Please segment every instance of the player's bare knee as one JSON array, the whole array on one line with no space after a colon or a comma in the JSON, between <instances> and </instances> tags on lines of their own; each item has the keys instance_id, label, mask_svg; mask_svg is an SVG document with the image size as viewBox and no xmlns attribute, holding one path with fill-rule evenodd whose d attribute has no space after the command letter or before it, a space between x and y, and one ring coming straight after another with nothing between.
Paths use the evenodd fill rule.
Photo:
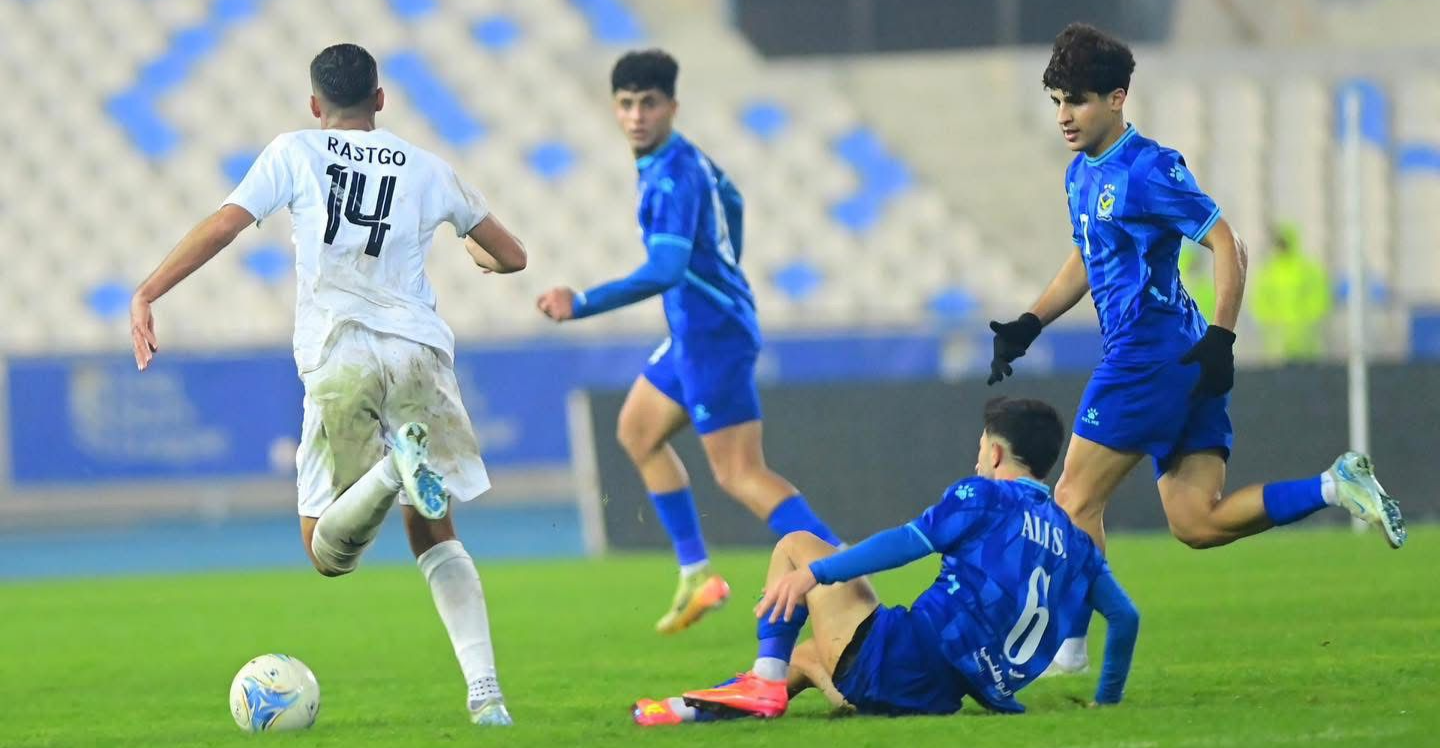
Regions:
<instances>
[{"instance_id":1,"label":"player's bare knee","mask_svg":"<svg viewBox=\"0 0 1440 748\"><path fill-rule=\"evenodd\" d=\"M826 541L809 531L795 531L785 534L776 545L776 551L800 565L807 564L817 558L834 552L835 548Z\"/></svg>"},{"instance_id":2,"label":"player's bare knee","mask_svg":"<svg viewBox=\"0 0 1440 748\"><path fill-rule=\"evenodd\" d=\"M725 492L733 496L741 495L744 491L745 479L744 471L729 465L717 463L712 465L712 473L718 486Z\"/></svg>"},{"instance_id":3,"label":"player's bare knee","mask_svg":"<svg viewBox=\"0 0 1440 748\"><path fill-rule=\"evenodd\" d=\"M616 437L622 448L633 461L639 462L651 455L658 449L661 443L650 430L641 425L633 424L622 418L617 426Z\"/></svg>"},{"instance_id":4,"label":"player's bare knee","mask_svg":"<svg viewBox=\"0 0 1440 748\"><path fill-rule=\"evenodd\" d=\"M1098 515L1103 511L1104 505L1102 501L1097 500L1094 494L1063 482L1056 488L1055 500L1068 515L1073 518L1088 517Z\"/></svg>"}]
</instances>

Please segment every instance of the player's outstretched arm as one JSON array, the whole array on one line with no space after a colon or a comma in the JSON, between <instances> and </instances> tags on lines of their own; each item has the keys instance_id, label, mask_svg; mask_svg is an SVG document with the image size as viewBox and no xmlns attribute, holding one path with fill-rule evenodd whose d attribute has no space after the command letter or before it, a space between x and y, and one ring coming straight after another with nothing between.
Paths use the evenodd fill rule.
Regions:
<instances>
[{"instance_id":1,"label":"player's outstretched arm","mask_svg":"<svg viewBox=\"0 0 1440 748\"><path fill-rule=\"evenodd\" d=\"M842 583L867 575L903 566L933 553L930 543L917 528L909 524L881 532L847 549L812 562L806 567L790 572L765 590L762 599L755 609L757 617L769 613L771 622L775 622L782 618L788 621L796 607L804 601L805 595L817 585Z\"/></svg>"},{"instance_id":2,"label":"player's outstretched arm","mask_svg":"<svg viewBox=\"0 0 1440 748\"><path fill-rule=\"evenodd\" d=\"M1045 325L1056 319L1078 303L1089 289L1088 279L1078 245L1031 309L1014 321L1003 323L992 319L989 326L995 335L991 371L987 384L992 385L1013 374L1012 362L1023 356Z\"/></svg>"},{"instance_id":3,"label":"player's outstretched arm","mask_svg":"<svg viewBox=\"0 0 1440 748\"><path fill-rule=\"evenodd\" d=\"M1138 610L1108 568L1093 582L1088 602L1104 616L1107 622L1107 633L1102 670L1094 701L1101 706L1117 704L1122 700L1132 661L1139 629L1140 617Z\"/></svg>"},{"instance_id":4,"label":"player's outstretched arm","mask_svg":"<svg viewBox=\"0 0 1440 748\"><path fill-rule=\"evenodd\" d=\"M1200 242L1214 252L1214 269L1217 305L1214 319L1203 336L1179 361L1183 364L1197 364L1200 368L1200 375L1192 391L1193 395L1201 397L1218 397L1233 389L1235 370L1233 348L1236 337L1234 331L1243 295L1248 260L1246 246L1225 220L1220 217Z\"/></svg>"},{"instance_id":5,"label":"player's outstretched arm","mask_svg":"<svg viewBox=\"0 0 1440 748\"><path fill-rule=\"evenodd\" d=\"M1242 302L1248 266L1248 250L1246 244L1222 216L1201 240L1202 245L1212 250L1214 254L1214 281L1216 296L1216 305L1214 325L1231 331L1235 329Z\"/></svg>"},{"instance_id":6,"label":"player's outstretched arm","mask_svg":"<svg viewBox=\"0 0 1440 748\"><path fill-rule=\"evenodd\" d=\"M504 226L493 214L489 214L467 234L465 245L467 251L479 267L491 272L504 274L518 272L526 268L528 257L526 251L521 241Z\"/></svg>"},{"instance_id":7,"label":"player's outstretched arm","mask_svg":"<svg viewBox=\"0 0 1440 748\"><path fill-rule=\"evenodd\" d=\"M556 322L596 315L640 301L663 292L683 281L690 261L691 249L689 242L678 237L652 237L648 249L648 260L628 277L602 284L581 293L567 287L556 287L545 292L537 301L537 309Z\"/></svg>"},{"instance_id":8,"label":"player's outstretched arm","mask_svg":"<svg viewBox=\"0 0 1440 748\"><path fill-rule=\"evenodd\" d=\"M130 309L132 344L137 366L141 370L146 369L158 348L150 305L232 243L239 233L255 221L254 217L245 209L233 204L226 204L191 230L162 261L158 267L142 282L133 295Z\"/></svg>"},{"instance_id":9,"label":"player's outstretched arm","mask_svg":"<svg viewBox=\"0 0 1440 748\"><path fill-rule=\"evenodd\" d=\"M1036 316L1042 325L1047 325L1057 319L1076 305L1090 289L1088 278L1084 265L1080 247L1076 246L1052 281L1031 308L1030 313Z\"/></svg>"}]
</instances>

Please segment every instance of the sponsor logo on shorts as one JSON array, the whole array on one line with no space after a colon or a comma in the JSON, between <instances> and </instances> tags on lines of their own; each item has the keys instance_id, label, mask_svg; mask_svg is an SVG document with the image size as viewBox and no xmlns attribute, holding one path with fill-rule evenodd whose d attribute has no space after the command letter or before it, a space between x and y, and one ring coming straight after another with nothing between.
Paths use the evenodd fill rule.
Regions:
<instances>
[{"instance_id":1,"label":"sponsor logo on shorts","mask_svg":"<svg viewBox=\"0 0 1440 748\"><path fill-rule=\"evenodd\" d=\"M707 420L712 416L704 404L698 404L693 410L693 420L696 422L702 422Z\"/></svg>"},{"instance_id":2,"label":"sponsor logo on shorts","mask_svg":"<svg viewBox=\"0 0 1440 748\"><path fill-rule=\"evenodd\" d=\"M1006 681L1002 670L989 655L987 647L982 647L972 655L976 664L989 672L995 685L995 689L1001 696L1010 697L1014 695L1012 690Z\"/></svg>"},{"instance_id":3,"label":"sponsor logo on shorts","mask_svg":"<svg viewBox=\"0 0 1440 748\"><path fill-rule=\"evenodd\" d=\"M1096 426L1100 425L1098 409L1092 407L1087 409L1081 420L1085 423L1091 425Z\"/></svg>"}]
</instances>

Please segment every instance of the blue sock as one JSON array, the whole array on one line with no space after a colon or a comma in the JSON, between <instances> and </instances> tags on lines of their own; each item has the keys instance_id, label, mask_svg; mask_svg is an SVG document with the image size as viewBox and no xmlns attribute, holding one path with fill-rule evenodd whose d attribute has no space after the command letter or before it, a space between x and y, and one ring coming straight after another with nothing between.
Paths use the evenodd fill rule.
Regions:
<instances>
[{"instance_id":1,"label":"blue sock","mask_svg":"<svg viewBox=\"0 0 1440 748\"><path fill-rule=\"evenodd\" d=\"M1327 506L1321 487L1321 478L1317 476L1304 479L1264 484L1263 489L1263 500L1266 513L1275 525L1285 525L1298 521Z\"/></svg>"},{"instance_id":2,"label":"blue sock","mask_svg":"<svg viewBox=\"0 0 1440 748\"><path fill-rule=\"evenodd\" d=\"M662 525L671 539L678 561L682 566L706 561L708 556L700 528L698 515L689 486L669 493L651 493L650 497Z\"/></svg>"},{"instance_id":3,"label":"blue sock","mask_svg":"<svg viewBox=\"0 0 1440 748\"><path fill-rule=\"evenodd\" d=\"M808 607L798 605L793 612L790 621L779 620L772 624L767 614L757 621L757 638L759 642L757 658L774 658L788 664L799 635L808 617Z\"/></svg>"},{"instance_id":4,"label":"blue sock","mask_svg":"<svg viewBox=\"0 0 1440 748\"><path fill-rule=\"evenodd\" d=\"M766 521L769 527L778 537L792 532L807 531L819 537L834 546L840 546L841 540L812 512L803 494L797 494L786 499L776 506Z\"/></svg>"}]
</instances>

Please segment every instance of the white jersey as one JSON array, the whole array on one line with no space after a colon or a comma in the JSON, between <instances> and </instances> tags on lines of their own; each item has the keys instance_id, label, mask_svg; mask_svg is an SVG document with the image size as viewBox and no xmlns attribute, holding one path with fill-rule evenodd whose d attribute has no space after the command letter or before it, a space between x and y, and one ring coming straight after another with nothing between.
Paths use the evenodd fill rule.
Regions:
<instances>
[{"instance_id":1,"label":"white jersey","mask_svg":"<svg viewBox=\"0 0 1440 748\"><path fill-rule=\"evenodd\" d=\"M259 222L285 206L292 212L297 281L295 358L302 374L320 367L336 331L349 322L433 347L453 366L454 334L435 311L436 298L425 272L425 261L440 223L449 223L463 237L489 214L485 199L478 191L463 182L446 162L385 130L306 130L282 134L269 144L225 202L246 209Z\"/></svg>"}]
</instances>

